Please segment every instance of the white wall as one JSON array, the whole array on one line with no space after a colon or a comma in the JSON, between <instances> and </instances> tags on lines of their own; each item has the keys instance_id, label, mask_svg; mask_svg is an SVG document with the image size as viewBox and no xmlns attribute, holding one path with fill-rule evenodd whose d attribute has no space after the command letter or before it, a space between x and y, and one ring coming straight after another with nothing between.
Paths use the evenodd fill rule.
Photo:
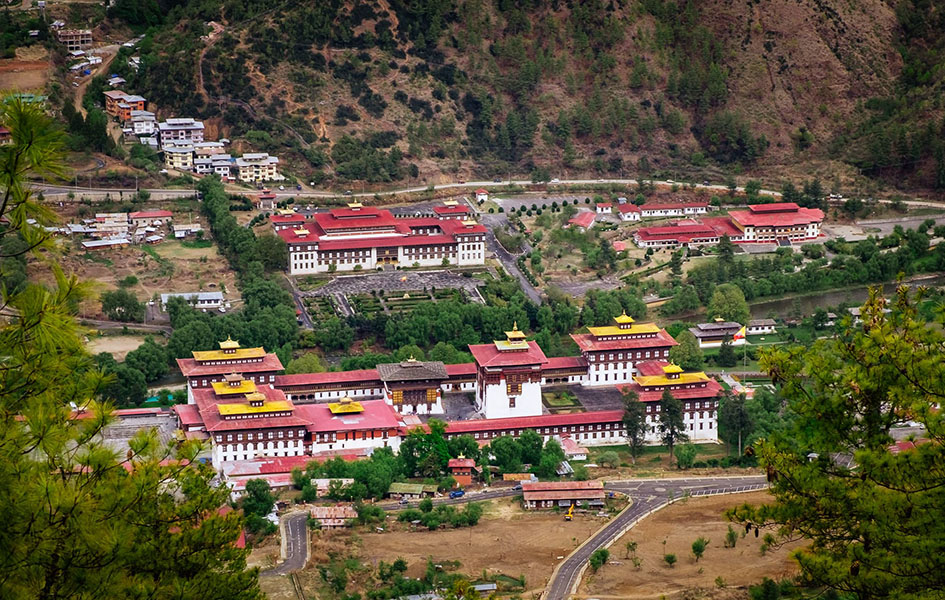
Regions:
<instances>
[{"instance_id":1,"label":"white wall","mask_svg":"<svg viewBox=\"0 0 945 600\"><path fill-rule=\"evenodd\" d=\"M386 439L380 438L371 439L339 440L332 442L320 442L314 441L311 446L311 452L313 453L328 451L361 449L391 447L395 453L399 450L401 439L399 436L392 436Z\"/></svg>"},{"instance_id":2,"label":"white wall","mask_svg":"<svg viewBox=\"0 0 945 600\"><path fill-rule=\"evenodd\" d=\"M522 393L515 397L515 407L511 408L509 404L509 397L506 390L506 384L503 379L499 384L490 384L486 386L484 401L481 410L486 419L491 419L513 417L537 416L542 414L541 391L541 385L537 382L523 382L522 387Z\"/></svg>"},{"instance_id":3,"label":"white wall","mask_svg":"<svg viewBox=\"0 0 945 600\"><path fill-rule=\"evenodd\" d=\"M257 457L275 457L300 456L305 454L304 443L302 439L296 439L269 440L261 442L229 442L219 443L213 442L212 461L213 465L219 469L222 462L245 460L250 460Z\"/></svg>"}]
</instances>

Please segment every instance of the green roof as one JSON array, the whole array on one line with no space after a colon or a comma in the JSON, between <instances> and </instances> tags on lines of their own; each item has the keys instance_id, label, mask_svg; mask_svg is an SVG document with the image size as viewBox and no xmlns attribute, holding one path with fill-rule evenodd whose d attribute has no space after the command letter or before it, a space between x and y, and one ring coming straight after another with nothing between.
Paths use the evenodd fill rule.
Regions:
<instances>
[{"instance_id":1,"label":"green roof","mask_svg":"<svg viewBox=\"0 0 945 600\"><path fill-rule=\"evenodd\" d=\"M423 493L436 493L436 485L428 484L421 484L397 482L391 484L388 492L392 494L404 494L419 495Z\"/></svg>"}]
</instances>

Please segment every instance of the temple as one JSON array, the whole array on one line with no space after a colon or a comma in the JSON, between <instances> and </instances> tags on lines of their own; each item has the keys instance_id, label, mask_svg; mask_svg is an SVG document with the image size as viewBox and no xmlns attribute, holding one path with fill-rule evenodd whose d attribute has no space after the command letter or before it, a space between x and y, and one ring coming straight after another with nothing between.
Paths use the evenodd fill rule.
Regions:
<instances>
[{"instance_id":1,"label":"temple","mask_svg":"<svg viewBox=\"0 0 945 600\"><path fill-rule=\"evenodd\" d=\"M475 361L477 390L476 397L476 408L488 419L523 416L534 416L542 414L541 389L541 366L549 362L536 342L526 340L525 335L514 324L512 331L506 331L506 340L498 340L490 344L469 345L469 349Z\"/></svg>"},{"instance_id":2,"label":"temple","mask_svg":"<svg viewBox=\"0 0 945 600\"><path fill-rule=\"evenodd\" d=\"M193 390L208 388L216 382L221 382L227 374L236 373L255 383L274 383L276 374L283 370L283 366L275 353L266 353L262 347L248 348L241 348L238 342L228 337L225 341L220 342L218 350L192 352L193 358L176 359L180 371L187 380L188 402L193 404L194 400Z\"/></svg>"},{"instance_id":3,"label":"temple","mask_svg":"<svg viewBox=\"0 0 945 600\"><path fill-rule=\"evenodd\" d=\"M587 386L610 386L628 383L637 372L635 366L639 361L669 359L669 349L678 343L663 329L652 323L638 324L625 312L614 319L613 325L598 327L588 327L589 333L571 335L581 351L582 358L588 363L587 376L582 383Z\"/></svg>"}]
</instances>

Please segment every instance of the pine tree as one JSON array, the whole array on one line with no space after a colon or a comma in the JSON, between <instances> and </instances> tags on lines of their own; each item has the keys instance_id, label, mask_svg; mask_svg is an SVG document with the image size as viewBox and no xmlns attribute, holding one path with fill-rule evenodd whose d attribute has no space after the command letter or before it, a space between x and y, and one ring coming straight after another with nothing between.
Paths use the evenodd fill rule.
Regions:
<instances>
[{"instance_id":1,"label":"pine tree","mask_svg":"<svg viewBox=\"0 0 945 600\"><path fill-rule=\"evenodd\" d=\"M673 395L668 387L663 391L660 403L659 429L663 444L667 446L672 461L674 446L679 442L686 442L689 438L685 431L684 415L682 402Z\"/></svg>"}]
</instances>

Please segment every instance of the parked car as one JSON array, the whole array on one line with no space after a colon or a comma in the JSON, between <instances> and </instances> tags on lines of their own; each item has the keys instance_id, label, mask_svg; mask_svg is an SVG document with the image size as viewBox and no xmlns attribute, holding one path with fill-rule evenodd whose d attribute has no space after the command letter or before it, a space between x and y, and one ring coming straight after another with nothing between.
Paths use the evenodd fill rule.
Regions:
<instances>
[{"instance_id":1,"label":"parked car","mask_svg":"<svg viewBox=\"0 0 945 600\"><path fill-rule=\"evenodd\" d=\"M522 490L523 488L522 484L518 484L514 486L513 486L512 490L517 491Z\"/></svg>"},{"instance_id":2,"label":"parked car","mask_svg":"<svg viewBox=\"0 0 945 600\"><path fill-rule=\"evenodd\" d=\"M550 183L555 184L561 183L559 178L554 178L552 179L551 179Z\"/></svg>"},{"instance_id":3,"label":"parked car","mask_svg":"<svg viewBox=\"0 0 945 600\"><path fill-rule=\"evenodd\" d=\"M301 191L302 189L302 188L301 184L297 184L296 187L297 191Z\"/></svg>"},{"instance_id":4,"label":"parked car","mask_svg":"<svg viewBox=\"0 0 945 600\"><path fill-rule=\"evenodd\" d=\"M284 185L280 185L279 188L280 190L284 190L285 189Z\"/></svg>"},{"instance_id":5,"label":"parked car","mask_svg":"<svg viewBox=\"0 0 945 600\"><path fill-rule=\"evenodd\" d=\"M398 504L405 505L409 503L409 499L407 498L401 498Z\"/></svg>"},{"instance_id":6,"label":"parked car","mask_svg":"<svg viewBox=\"0 0 945 600\"><path fill-rule=\"evenodd\" d=\"M464 491L460 489L461 490L455 490L450 492L449 497L452 499L458 498L463 496L465 493Z\"/></svg>"}]
</instances>

